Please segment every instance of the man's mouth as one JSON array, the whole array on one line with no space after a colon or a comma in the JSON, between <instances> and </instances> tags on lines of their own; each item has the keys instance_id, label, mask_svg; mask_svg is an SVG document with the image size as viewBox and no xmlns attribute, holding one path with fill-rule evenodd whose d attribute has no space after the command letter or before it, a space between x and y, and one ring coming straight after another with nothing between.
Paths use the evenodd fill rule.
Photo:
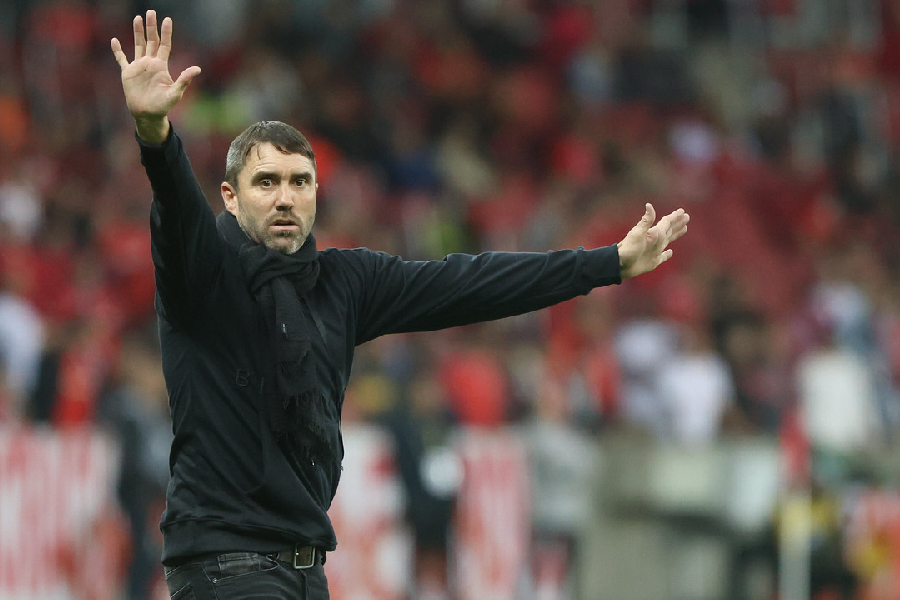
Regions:
<instances>
[{"instance_id":1,"label":"man's mouth","mask_svg":"<svg viewBox=\"0 0 900 600\"><path fill-rule=\"evenodd\" d=\"M270 227L278 231L286 231L296 229L300 227L297 222L293 220L289 219L277 219L271 223Z\"/></svg>"}]
</instances>

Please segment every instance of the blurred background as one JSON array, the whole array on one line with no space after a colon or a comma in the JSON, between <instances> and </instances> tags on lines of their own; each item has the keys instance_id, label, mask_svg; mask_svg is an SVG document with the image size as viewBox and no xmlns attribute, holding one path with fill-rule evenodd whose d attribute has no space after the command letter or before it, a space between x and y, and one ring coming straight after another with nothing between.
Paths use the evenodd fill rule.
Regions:
<instances>
[{"instance_id":1,"label":"blurred background","mask_svg":"<svg viewBox=\"0 0 900 600\"><path fill-rule=\"evenodd\" d=\"M175 19L173 73L195 63L204 69L172 116L214 210L219 211L225 152L233 136L255 120L284 120L306 132L317 153L321 186L316 236L320 248L364 246L422 260L457 252L594 247L618 242L651 201L660 214L684 206L693 218L671 261L650 274L538 313L444 332L384 337L359 348L344 409L345 473L332 513L340 545L327 561L333 599L812 600L900 598L900 395L900 0L157 0L0 0L0 599L166 599L158 557L171 432L158 358L148 226L149 191L108 40L118 36L131 54L131 18L149 7Z\"/></svg>"}]
</instances>

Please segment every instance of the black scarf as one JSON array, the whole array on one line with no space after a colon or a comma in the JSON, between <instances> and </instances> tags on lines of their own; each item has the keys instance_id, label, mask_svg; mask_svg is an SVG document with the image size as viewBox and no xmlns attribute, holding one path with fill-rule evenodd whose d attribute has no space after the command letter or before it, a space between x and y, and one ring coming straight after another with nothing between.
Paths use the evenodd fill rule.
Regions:
<instances>
[{"instance_id":1,"label":"black scarf","mask_svg":"<svg viewBox=\"0 0 900 600\"><path fill-rule=\"evenodd\" d=\"M303 316L303 296L315 286L320 270L315 239L311 233L296 254L287 255L251 241L230 212L224 210L217 218L217 228L227 243L238 251L239 259L245 282L254 300L260 304L267 325L273 333L277 375L275 389L266 392L270 426L278 442L292 441L306 459L317 461L330 458L324 402L316 372L315 360L311 350L311 340Z\"/></svg>"}]
</instances>

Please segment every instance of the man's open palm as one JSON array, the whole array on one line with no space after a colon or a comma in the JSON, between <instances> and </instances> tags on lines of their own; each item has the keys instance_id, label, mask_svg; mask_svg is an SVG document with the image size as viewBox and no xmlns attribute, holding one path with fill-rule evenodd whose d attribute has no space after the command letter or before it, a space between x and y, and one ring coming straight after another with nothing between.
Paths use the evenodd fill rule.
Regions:
<instances>
[{"instance_id":1,"label":"man's open palm","mask_svg":"<svg viewBox=\"0 0 900 600\"><path fill-rule=\"evenodd\" d=\"M118 38L111 39L111 47L115 58L121 69L121 77L127 105L130 112L136 119L165 118L171 109L179 102L191 80L200 73L200 68L196 66L187 67L174 81L169 72L168 61L172 45L172 19L167 17L162 21L161 32L157 27L156 12L149 9L146 14L146 36L143 19L137 15L133 22L135 53L134 60L129 64Z\"/></svg>"}]
</instances>

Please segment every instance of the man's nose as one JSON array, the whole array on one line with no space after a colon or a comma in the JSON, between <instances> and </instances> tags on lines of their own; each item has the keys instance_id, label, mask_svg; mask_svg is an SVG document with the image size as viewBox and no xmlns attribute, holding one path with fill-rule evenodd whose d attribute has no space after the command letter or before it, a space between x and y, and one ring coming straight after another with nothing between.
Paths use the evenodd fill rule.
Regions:
<instances>
[{"instance_id":1,"label":"man's nose","mask_svg":"<svg viewBox=\"0 0 900 600\"><path fill-rule=\"evenodd\" d=\"M283 186L279 186L276 198L276 206L280 208L288 208L292 207L294 203L293 198L291 191L288 186L281 185Z\"/></svg>"}]
</instances>

